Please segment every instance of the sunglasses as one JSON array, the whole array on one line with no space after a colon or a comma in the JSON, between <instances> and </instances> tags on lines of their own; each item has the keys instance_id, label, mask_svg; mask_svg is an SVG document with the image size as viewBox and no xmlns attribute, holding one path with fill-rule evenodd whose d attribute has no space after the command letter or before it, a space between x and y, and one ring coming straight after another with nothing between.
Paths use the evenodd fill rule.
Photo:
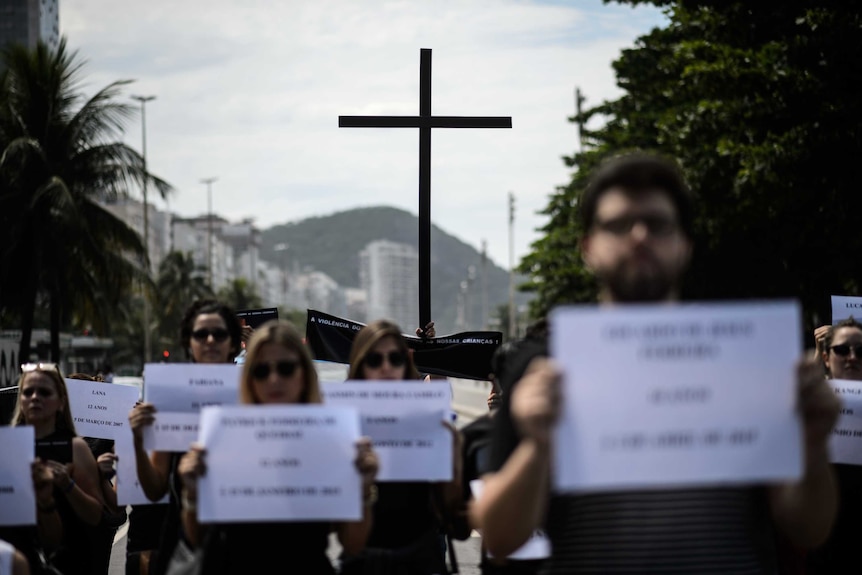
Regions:
<instances>
[{"instance_id":1,"label":"sunglasses","mask_svg":"<svg viewBox=\"0 0 862 575\"><path fill-rule=\"evenodd\" d=\"M847 357L850 353L851 349L857 358L862 358L862 345L857 345L840 344L829 347L837 355L843 357Z\"/></svg>"},{"instance_id":2,"label":"sunglasses","mask_svg":"<svg viewBox=\"0 0 862 575\"><path fill-rule=\"evenodd\" d=\"M21 391L22 396L26 398L31 398L35 394L42 398L47 398L51 397L55 395L54 391L48 388L40 387L29 387Z\"/></svg>"},{"instance_id":3,"label":"sunglasses","mask_svg":"<svg viewBox=\"0 0 862 575\"><path fill-rule=\"evenodd\" d=\"M296 371L299 366L299 361L293 361L283 360L275 362L263 362L255 363L251 369L251 374L254 379L261 380L265 379L269 377L273 367L280 377L290 378Z\"/></svg>"},{"instance_id":4,"label":"sunglasses","mask_svg":"<svg viewBox=\"0 0 862 575\"><path fill-rule=\"evenodd\" d=\"M55 363L26 363L21 365L21 369L22 373L26 373L36 371L59 371L59 366Z\"/></svg>"},{"instance_id":5,"label":"sunglasses","mask_svg":"<svg viewBox=\"0 0 862 575\"><path fill-rule=\"evenodd\" d=\"M192 332L191 337L196 340L202 342L207 341L210 336L212 336L214 341L219 342L223 342L228 339L229 333L226 329L220 328L210 329L202 328Z\"/></svg>"},{"instance_id":6,"label":"sunglasses","mask_svg":"<svg viewBox=\"0 0 862 575\"><path fill-rule=\"evenodd\" d=\"M375 369L380 367L383 363L384 357L388 358L388 363L393 367L400 367L406 364L406 354L400 351L392 351L385 355L378 352L369 352L366 356L364 362L366 366Z\"/></svg>"},{"instance_id":7,"label":"sunglasses","mask_svg":"<svg viewBox=\"0 0 862 575\"><path fill-rule=\"evenodd\" d=\"M612 235L621 237L630 234L636 224L641 223L645 226L650 236L657 237L666 237L672 235L680 228L676 220L660 215L644 215L642 216L623 216L603 221L597 221L594 225L596 229L606 232Z\"/></svg>"}]
</instances>

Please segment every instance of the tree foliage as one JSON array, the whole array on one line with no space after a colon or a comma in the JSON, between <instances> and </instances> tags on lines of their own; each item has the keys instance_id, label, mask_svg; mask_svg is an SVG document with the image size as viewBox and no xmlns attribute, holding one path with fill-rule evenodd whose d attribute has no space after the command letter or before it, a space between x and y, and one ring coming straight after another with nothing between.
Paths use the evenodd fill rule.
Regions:
<instances>
[{"instance_id":1,"label":"tree foliage","mask_svg":"<svg viewBox=\"0 0 862 575\"><path fill-rule=\"evenodd\" d=\"M142 182L146 178L162 196L171 189L165 182L148 174L138 153L119 141L124 125L135 110L116 101L127 81L115 82L86 98L79 86L82 65L74 52L68 52L63 38L55 51L41 43L34 49L12 44L2 52L3 73L0 82L0 296L3 318L22 327L19 358L28 358L36 304L49 306L53 360L59 359L59 327L72 323L106 329L106 319L133 287L149 281L141 265L145 260L145 248L137 233L103 207L104 202L128 196L129 184Z\"/></svg>"},{"instance_id":2,"label":"tree foliage","mask_svg":"<svg viewBox=\"0 0 862 575\"><path fill-rule=\"evenodd\" d=\"M606 156L634 149L652 150L678 158L696 197L695 257L686 285L687 298L800 298L809 321L828 321L829 295L859 293L862 240L858 224L862 195L856 189L856 164L862 151L862 96L857 79L862 71L862 9L855 3L765 0L760 2L683 1L650 3L664 6L670 23L639 38L613 65L624 95L590 108L571 120L590 125L604 119L600 128L585 131L586 147L565 160L574 170L572 180L553 194L544 212L550 220L520 268L533 277L527 288L539 292L532 311L539 316L558 303L592 300L596 290L576 252L579 231L574 214L578 199L593 168Z\"/></svg>"}]
</instances>

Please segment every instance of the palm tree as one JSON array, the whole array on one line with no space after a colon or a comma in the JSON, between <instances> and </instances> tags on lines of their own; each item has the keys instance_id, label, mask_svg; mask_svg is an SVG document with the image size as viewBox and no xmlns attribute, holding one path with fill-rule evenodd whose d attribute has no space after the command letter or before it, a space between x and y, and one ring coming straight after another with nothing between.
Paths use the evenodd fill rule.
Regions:
<instances>
[{"instance_id":1,"label":"palm tree","mask_svg":"<svg viewBox=\"0 0 862 575\"><path fill-rule=\"evenodd\" d=\"M245 278L235 278L219 290L217 294L218 299L236 310L253 309L262 307L262 301L256 290L254 284L250 284Z\"/></svg>"},{"instance_id":2,"label":"palm tree","mask_svg":"<svg viewBox=\"0 0 862 575\"><path fill-rule=\"evenodd\" d=\"M138 234L100 204L128 196L129 185L147 180L164 197L171 189L167 183L147 173L140 154L119 141L125 124L135 113L135 108L115 100L128 81L113 82L88 99L78 89L82 65L74 52L68 52L63 38L55 51L40 43L32 50L20 45L9 45L0 56L5 69L0 79L0 275L0 307L18 317L22 330L19 355L23 362L29 355L34 312L37 300L49 303L53 360L59 359L59 328L65 318L102 327L111 309L138 281L148 281L144 265L146 251Z\"/></svg>"},{"instance_id":3,"label":"palm tree","mask_svg":"<svg viewBox=\"0 0 862 575\"><path fill-rule=\"evenodd\" d=\"M187 307L196 300L213 297L213 293L206 281L206 268L195 264L191 254L175 251L169 253L160 264L155 285L160 342L162 347L171 351L172 355L179 349L178 337L181 320Z\"/></svg>"}]
</instances>

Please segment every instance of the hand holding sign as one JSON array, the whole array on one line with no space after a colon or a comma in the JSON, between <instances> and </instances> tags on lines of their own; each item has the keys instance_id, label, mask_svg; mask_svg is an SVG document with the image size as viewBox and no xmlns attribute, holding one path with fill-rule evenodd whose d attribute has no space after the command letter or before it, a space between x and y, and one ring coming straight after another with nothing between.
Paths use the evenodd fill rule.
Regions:
<instances>
[{"instance_id":1,"label":"hand holding sign","mask_svg":"<svg viewBox=\"0 0 862 575\"><path fill-rule=\"evenodd\" d=\"M156 408L150 403L138 403L129 413L129 422L133 435L135 443L139 445L143 445L143 440L144 430L147 426L151 426L155 421Z\"/></svg>"},{"instance_id":2,"label":"hand holding sign","mask_svg":"<svg viewBox=\"0 0 862 575\"><path fill-rule=\"evenodd\" d=\"M544 358L536 358L531 362L522 378L513 390L511 409L513 421L523 437L530 439L542 446L547 446L550 441L554 426L560 414L560 399L561 373L551 360Z\"/></svg>"},{"instance_id":3,"label":"hand holding sign","mask_svg":"<svg viewBox=\"0 0 862 575\"><path fill-rule=\"evenodd\" d=\"M807 360L800 362L797 371L799 386L799 410L803 417L806 464L813 464L826 459L827 455L827 442L834 426L838 419L841 408L841 402L824 377L824 369L821 362L813 360Z\"/></svg>"}]
</instances>

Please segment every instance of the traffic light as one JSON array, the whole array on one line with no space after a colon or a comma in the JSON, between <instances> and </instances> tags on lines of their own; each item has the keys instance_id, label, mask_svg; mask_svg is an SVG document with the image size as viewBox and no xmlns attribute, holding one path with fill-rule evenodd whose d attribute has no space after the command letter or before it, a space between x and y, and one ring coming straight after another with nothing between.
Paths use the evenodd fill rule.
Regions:
<instances>
[{"instance_id":1,"label":"traffic light","mask_svg":"<svg viewBox=\"0 0 862 575\"><path fill-rule=\"evenodd\" d=\"M170 357L170 353L169 350L165 349L163 352L163 357L164 359L168 359Z\"/></svg>"}]
</instances>

